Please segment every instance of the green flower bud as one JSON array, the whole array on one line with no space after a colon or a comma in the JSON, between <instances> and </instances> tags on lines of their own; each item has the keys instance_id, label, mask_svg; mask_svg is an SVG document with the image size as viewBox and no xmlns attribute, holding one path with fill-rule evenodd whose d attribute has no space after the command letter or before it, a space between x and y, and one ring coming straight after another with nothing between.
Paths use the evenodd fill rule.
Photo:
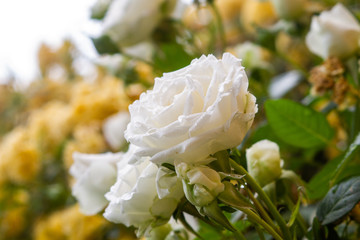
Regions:
<instances>
[{"instance_id":1,"label":"green flower bud","mask_svg":"<svg viewBox=\"0 0 360 240\"><path fill-rule=\"evenodd\" d=\"M176 165L176 171L179 177L182 178L185 195L188 200L195 206L200 207L207 205L213 201L224 189L224 186L221 180L219 173L212 169L206 166L201 165L199 166L192 166L185 163L181 163Z\"/></svg>"}]
</instances>

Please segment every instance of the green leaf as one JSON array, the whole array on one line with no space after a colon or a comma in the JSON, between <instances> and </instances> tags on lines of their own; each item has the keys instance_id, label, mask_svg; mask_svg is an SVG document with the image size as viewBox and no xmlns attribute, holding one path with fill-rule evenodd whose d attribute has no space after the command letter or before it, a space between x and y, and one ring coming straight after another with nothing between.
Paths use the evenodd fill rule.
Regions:
<instances>
[{"instance_id":1,"label":"green leaf","mask_svg":"<svg viewBox=\"0 0 360 240\"><path fill-rule=\"evenodd\" d=\"M343 158L343 154L341 156L334 159L327 163L323 169L316 174L306 186L307 194L310 200L313 200L323 198L329 190L331 186L330 187L330 182L333 178L333 174L339 164ZM347 178L360 175L360 168L358 167L358 163L351 163L342 171L337 180L335 184Z\"/></svg>"},{"instance_id":2,"label":"green leaf","mask_svg":"<svg viewBox=\"0 0 360 240\"><path fill-rule=\"evenodd\" d=\"M299 214L300 205L301 201L301 198L299 197L297 202L294 208L293 210L292 208L292 212L289 222L287 224L288 227L290 227L294 224L298 214Z\"/></svg>"},{"instance_id":3,"label":"green leaf","mask_svg":"<svg viewBox=\"0 0 360 240\"><path fill-rule=\"evenodd\" d=\"M338 179L340 175L344 170L345 168L353 158L353 157L360 147L360 133L359 133L352 144L350 146L344 157L337 167L334 174L332 175L334 176L332 182L331 180L331 185L333 185Z\"/></svg>"},{"instance_id":4,"label":"green leaf","mask_svg":"<svg viewBox=\"0 0 360 240\"><path fill-rule=\"evenodd\" d=\"M268 100L265 104L266 113L269 124L277 136L287 143L302 148L311 148L328 144L334 133L332 128L331 128L324 115L307 107L289 100L283 99L277 100Z\"/></svg>"},{"instance_id":5,"label":"green leaf","mask_svg":"<svg viewBox=\"0 0 360 240\"><path fill-rule=\"evenodd\" d=\"M343 157L337 157L326 164L310 181L307 185L306 188L308 197L312 200L317 199L324 197L330 188L330 184L329 183L331 179L332 174L335 170L337 166L340 162L342 158Z\"/></svg>"},{"instance_id":6,"label":"green leaf","mask_svg":"<svg viewBox=\"0 0 360 240\"><path fill-rule=\"evenodd\" d=\"M99 54L113 54L121 52L119 50L119 49L113 41L106 35L104 35L98 38L91 38L92 41L96 49Z\"/></svg>"},{"instance_id":7,"label":"green leaf","mask_svg":"<svg viewBox=\"0 0 360 240\"><path fill-rule=\"evenodd\" d=\"M193 56L191 56L185 51L183 46L179 44L172 42L170 43L164 43L160 44L159 48L154 57L154 64L156 68L160 69L165 72L170 72L184 67L190 64L190 63L193 58Z\"/></svg>"},{"instance_id":8,"label":"green leaf","mask_svg":"<svg viewBox=\"0 0 360 240\"><path fill-rule=\"evenodd\" d=\"M359 202L360 198L360 176L358 176L350 179L337 185L330 189L330 190L323 200L320 203L317 210L317 216L322 225L330 224L340 219L353 209L355 205Z\"/></svg>"}]
</instances>

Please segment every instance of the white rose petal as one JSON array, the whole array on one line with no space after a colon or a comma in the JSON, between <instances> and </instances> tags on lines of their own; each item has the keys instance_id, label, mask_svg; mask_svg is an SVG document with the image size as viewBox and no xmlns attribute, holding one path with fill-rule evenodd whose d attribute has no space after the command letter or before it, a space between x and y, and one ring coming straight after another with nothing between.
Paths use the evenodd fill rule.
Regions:
<instances>
[{"instance_id":1,"label":"white rose petal","mask_svg":"<svg viewBox=\"0 0 360 240\"><path fill-rule=\"evenodd\" d=\"M260 186L264 186L270 183L280 177L282 171L281 166L281 161L279 149L279 146L275 143L268 140L263 140L256 143L246 150L246 155L248 171L251 176L258 182Z\"/></svg>"},{"instance_id":2,"label":"white rose petal","mask_svg":"<svg viewBox=\"0 0 360 240\"><path fill-rule=\"evenodd\" d=\"M312 19L310 32L306 35L306 43L311 52L318 55L324 59L325 59L331 56L342 58L350 57L359 47L360 33L360 24L355 18L342 4L338 3L329 11L325 11L320 14L320 16L314 16Z\"/></svg>"},{"instance_id":3,"label":"white rose petal","mask_svg":"<svg viewBox=\"0 0 360 240\"><path fill-rule=\"evenodd\" d=\"M130 162L136 162L143 156L151 156L151 161L159 165L166 162L173 164L175 159L191 163L209 163L208 156L222 150L234 147L240 144L251 125L257 111L256 98L248 92L248 80L240 60L226 52L221 60L216 59L213 55L206 56L193 60L189 66L174 72L164 74L163 78L156 78L154 88L141 95L139 100L135 101L129 108L131 120L125 133L125 138L131 143L139 147Z\"/></svg>"},{"instance_id":4,"label":"white rose petal","mask_svg":"<svg viewBox=\"0 0 360 240\"><path fill-rule=\"evenodd\" d=\"M165 196L161 199L158 198L156 184L156 179L158 171L158 167L152 163L147 158L143 158L141 163L135 165L127 164L118 166L118 178L116 182L111 188L110 192L106 193L106 197L110 202L103 215L110 221L117 223L121 223L127 226L133 226L138 228L138 235L142 235L148 233L151 229L152 225L160 225L166 223L177 206L180 199L176 199L173 195Z\"/></svg>"},{"instance_id":5,"label":"white rose petal","mask_svg":"<svg viewBox=\"0 0 360 240\"><path fill-rule=\"evenodd\" d=\"M106 140L113 150L114 149L118 149L125 145L126 141L124 137L124 132L130 120L130 114L126 111L122 111L117 114L110 117L105 120L103 126L103 133Z\"/></svg>"},{"instance_id":6,"label":"white rose petal","mask_svg":"<svg viewBox=\"0 0 360 240\"><path fill-rule=\"evenodd\" d=\"M76 181L72 188L72 194L76 197L79 202L81 211L87 215L93 215L101 211L106 206L108 202L104 196L105 194L116 181L116 162L120 162L123 156L123 153L88 154L73 153L74 163L70 169L70 173L76 180Z\"/></svg>"}]
</instances>

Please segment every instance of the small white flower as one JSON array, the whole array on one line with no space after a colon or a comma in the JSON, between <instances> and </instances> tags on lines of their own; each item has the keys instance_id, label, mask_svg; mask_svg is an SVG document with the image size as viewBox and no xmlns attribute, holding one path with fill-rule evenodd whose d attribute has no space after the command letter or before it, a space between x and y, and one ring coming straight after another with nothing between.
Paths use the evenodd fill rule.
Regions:
<instances>
[{"instance_id":1,"label":"small white flower","mask_svg":"<svg viewBox=\"0 0 360 240\"><path fill-rule=\"evenodd\" d=\"M258 182L260 186L264 186L270 183L280 177L282 171L281 166L281 159L280 157L279 146L275 143L268 140L263 140L256 143L246 150L246 155L248 171L251 176Z\"/></svg>"},{"instance_id":2,"label":"small white flower","mask_svg":"<svg viewBox=\"0 0 360 240\"><path fill-rule=\"evenodd\" d=\"M360 33L360 24L355 18L342 4L338 3L329 11L325 11L320 14L320 16L314 16L312 19L310 32L306 35L306 43L311 52L325 59L332 56L342 58L350 57L359 47Z\"/></svg>"},{"instance_id":3,"label":"small white flower","mask_svg":"<svg viewBox=\"0 0 360 240\"><path fill-rule=\"evenodd\" d=\"M111 116L104 121L103 128L103 133L106 140L111 147L111 148L116 150L121 148L121 147L125 145L126 141L124 137L124 132L130 120L130 115L127 111L123 111Z\"/></svg>"},{"instance_id":4,"label":"small white flower","mask_svg":"<svg viewBox=\"0 0 360 240\"><path fill-rule=\"evenodd\" d=\"M210 162L208 156L222 150L234 147L240 144L251 125L257 111L256 98L248 92L248 80L240 60L226 52L221 60L216 59L213 55L206 56L193 60L189 66L174 72L164 74L162 78L156 78L154 88L140 95L140 99L134 102L129 108L131 120L125 133L125 138L132 144L137 146L138 148L130 162L136 162L144 156L151 156L151 161L159 165L166 162L173 164L175 160L191 163L202 164Z\"/></svg>"},{"instance_id":5,"label":"small white flower","mask_svg":"<svg viewBox=\"0 0 360 240\"><path fill-rule=\"evenodd\" d=\"M75 153L73 154L74 162L70 169L70 174L74 177L76 181L72 188L72 193L77 199L80 205L80 210L87 215L93 215L101 211L106 206L108 202L104 197L105 193L109 191L110 187L116 182L116 163L122 161L123 153L87 154Z\"/></svg>"}]
</instances>

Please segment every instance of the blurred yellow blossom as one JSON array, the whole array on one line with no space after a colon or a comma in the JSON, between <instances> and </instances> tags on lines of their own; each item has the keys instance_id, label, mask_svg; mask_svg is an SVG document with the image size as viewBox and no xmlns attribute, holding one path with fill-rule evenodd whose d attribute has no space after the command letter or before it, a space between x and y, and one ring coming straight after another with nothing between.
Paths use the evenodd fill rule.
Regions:
<instances>
[{"instance_id":1,"label":"blurred yellow blossom","mask_svg":"<svg viewBox=\"0 0 360 240\"><path fill-rule=\"evenodd\" d=\"M4 211L0 212L0 240L5 240L10 238L14 238L20 235L23 230L26 226L26 215L27 207L29 196L27 192L23 190L13 190L15 189L10 190L7 188L0 188L0 208L4 208Z\"/></svg>"},{"instance_id":2,"label":"blurred yellow blossom","mask_svg":"<svg viewBox=\"0 0 360 240\"><path fill-rule=\"evenodd\" d=\"M67 169L69 169L73 162L72 155L75 151L85 153L99 153L104 151L107 149L107 145L103 135L102 136L101 127L102 125L100 121L94 121L88 124L80 125L76 126L73 132L73 139L68 142L65 147L63 155L64 155L64 163Z\"/></svg>"},{"instance_id":3,"label":"blurred yellow blossom","mask_svg":"<svg viewBox=\"0 0 360 240\"><path fill-rule=\"evenodd\" d=\"M277 19L274 8L271 2L270 1L252 0L246 0L243 5L242 8L240 16L241 23L247 32L254 33L255 31L256 26L262 27L266 27L269 26L274 23Z\"/></svg>"},{"instance_id":4,"label":"blurred yellow blossom","mask_svg":"<svg viewBox=\"0 0 360 240\"><path fill-rule=\"evenodd\" d=\"M27 106L28 110L36 109L48 103L49 101L56 100L64 102L68 102L70 98L70 93L69 89L72 87L72 83L68 81L54 81L47 78L32 82L25 93L24 93L27 97L28 103L27 101Z\"/></svg>"},{"instance_id":5,"label":"blurred yellow blossom","mask_svg":"<svg viewBox=\"0 0 360 240\"><path fill-rule=\"evenodd\" d=\"M17 237L23 231L26 226L26 207L24 206L18 206L13 208L12 208L1 213L0 218L0 240L4 240Z\"/></svg>"},{"instance_id":6,"label":"blurred yellow blossom","mask_svg":"<svg viewBox=\"0 0 360 240\"><path fill-rule=\"evenodd\" d=\"M107 223L107 222L103 217L98 215L92 216L86 216L79 212L79 206L75 205L62 211L59 211L54 213L48 217L40 220L41 221L37 222L34 230L34 240L82 240L95 239L97 234L99 234L102 229Z\"/></svg>"},{"instance_id":7,"label":"blurred yellow blossom","mask_svg":"<svg viewBox=\"0 0 360 240\"><path fill-rule=\"evenodd\" d=\"M117 112L121 110L125 110L129 104L129 100L125 93L125 92L122 80L113 77L108 76L103 79L93 83L85 82L80 82L75 85L72 90L72 96L71 102L72 110L72 114L75 122L80 123L85 122L89 122L95 120L103 120L108 116Z\"/></svg>"},{"instance_id":8,"label":"blurred yellow blossom","mask_svg":"<svg viewBox=\"0 0 360 240\"><path fill-rule=\"evenodd\" d=\"M73 124L71 120L71 110L70 106L61 102L57 101L51 101L42 108L33 111L29 118L28 126L30 137L33 141L36 141L39 145L40 149L45 150L49 150L49 147L55 147L59 145L69 134L72 128Z\"/></svg>"},{"instance_id":9,"label":"blurred yellow blossom","mask_svg":"<svg viewBox=\"0 0 360 240\"><path fill-rule=\"evenodd\" d=\"M303 41L297 38L293 37L288 34L284 32L280 32L277 36L275 43L277 52L283 56L290 62L296 65L298 65L304 67L309 63L310 57L310 53L307 48Z\"/></svg>"},{"instance_id":10,"label":"blurred yellow blossom","mask_svg":"<svg viewBox=\"0 0 360 240\"><path fill-rule=\"evenodd\" d=\"M24 127L18 127L8 134L4 138L0 146L0 183L6 181L10 181L16 183L23 183L31 181L37 174L40 169L40 154L39 150L36 146L35 142L30 138L28 133Z\"/></svg>"}]
</instances>

